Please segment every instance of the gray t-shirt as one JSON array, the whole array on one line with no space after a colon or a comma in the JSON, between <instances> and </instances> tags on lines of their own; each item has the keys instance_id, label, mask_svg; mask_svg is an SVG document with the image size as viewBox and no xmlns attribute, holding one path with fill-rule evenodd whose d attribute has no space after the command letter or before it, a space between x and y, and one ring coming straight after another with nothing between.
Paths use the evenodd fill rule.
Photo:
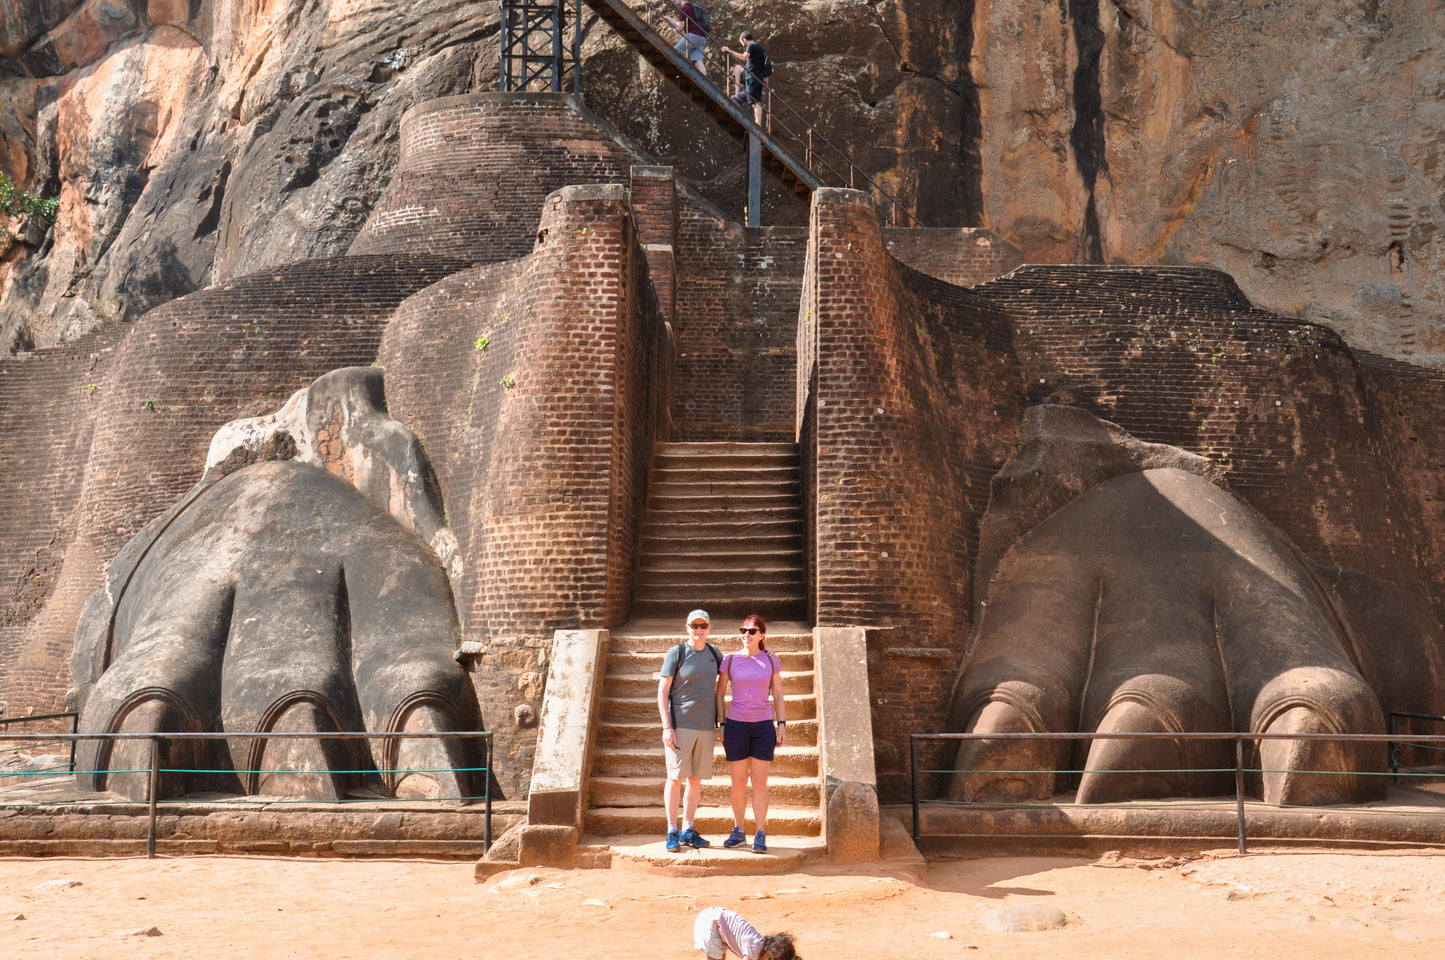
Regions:
<instances>
[{"instance_id":1,"label":"gray t-shirt","mask_svg":"<svg viewBox=\"0 0 1445 960\"><path fill-rule=\"evenodd\" d=\"M674 728L710 730L716 726L716 685L721 654L716 646L708 642L702 650L695 650L689 642L670 647L664 658L660 674L674 678L669 693Z\"/></svg>"}]
</instances>

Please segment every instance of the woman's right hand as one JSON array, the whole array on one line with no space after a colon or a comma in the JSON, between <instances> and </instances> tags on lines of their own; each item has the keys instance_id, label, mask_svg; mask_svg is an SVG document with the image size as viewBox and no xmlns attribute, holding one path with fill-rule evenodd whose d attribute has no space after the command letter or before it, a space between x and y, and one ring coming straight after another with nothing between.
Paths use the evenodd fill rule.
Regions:
<instances>
[{"instance_id":1,"label":"woman's right hand","mask_svg":"<svg viewBox=\"0 0 1445 960\"><path fill-rule=\"evenodd\" d=\"M664 728L663 735L664 744L671 749L678 749L675 732L672 728Z\"/></svg>"}]
</instances>

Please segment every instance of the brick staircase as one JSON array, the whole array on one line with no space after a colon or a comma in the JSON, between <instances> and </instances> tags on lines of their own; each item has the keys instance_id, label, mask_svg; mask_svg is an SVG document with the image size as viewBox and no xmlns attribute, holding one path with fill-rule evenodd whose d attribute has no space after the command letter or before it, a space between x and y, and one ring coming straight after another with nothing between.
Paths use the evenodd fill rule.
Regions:
<instances>
[{"instance_id":1,"label":"brick staircase","mask_svg":"<svg viewBox=\"0 0 1445 960\"><path fill-rule=\"evenodd\" d=\"M699 607L709 611L721 636L721 625L755 612L771 620L800 620L804 614L803 559L803 519L799 458L796 443L659 443L654 454L633 603L633 617L681 623L688 610Z\"/></svg>"},{"instance_id":2,"label":"brick staircase","mask_svg":"<svg viewBox=\"0 0 1445 960\"><path fill-rule=\"evenodd\" d=\"M593 754L585 830L598 838L640 837L660 841L664 833L662 801L665 772L657 698L658 671L666 650L683 639L679 631L671 633L617 633L612 636L607 659L599 726ZM769 845L800 847L821 836L822 821L812 632L800 632L795 625L790 632L769 632L767 646L781 661L788 723L787 744L779 749L770 770ZM720 743L714 749L713 779L704 781L696 828L718 848L731 827L730 778ZM726 655L738 647L737 641L725 632L726 625L715 620L717 636L712 639ZM747 829L753 830L749 803Z\"/></svg>"}]
</instances>

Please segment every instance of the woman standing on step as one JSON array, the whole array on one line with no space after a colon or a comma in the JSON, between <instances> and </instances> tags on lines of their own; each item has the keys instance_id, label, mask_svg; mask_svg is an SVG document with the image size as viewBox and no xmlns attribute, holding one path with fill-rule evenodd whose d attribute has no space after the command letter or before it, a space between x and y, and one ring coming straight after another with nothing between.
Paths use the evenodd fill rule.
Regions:
<instances>
[{"instance_id":1,"label":"woman standing on step","mask_svg":"<svg viewBox=\"0 0 1445 960\"><path fill-rule=\"evenodd\" d=\"M743 621L740 631L743 649L724 658L717 682L717 709L719 716L727 716L723 726L723 744L731 775L731 799L735 825L723 846L735 849L745 842L744 822L748 778L752 779L752 799L756 830L752 850L758 853L766 852L766 824L768 808L768 771L775 754L775 748L785 742L786 721L781 666L777 657L765 649L766 626L762 616L750 615ZM730 686L733 691L724 715L724 701Z\"/></svg>"}]
</instances>

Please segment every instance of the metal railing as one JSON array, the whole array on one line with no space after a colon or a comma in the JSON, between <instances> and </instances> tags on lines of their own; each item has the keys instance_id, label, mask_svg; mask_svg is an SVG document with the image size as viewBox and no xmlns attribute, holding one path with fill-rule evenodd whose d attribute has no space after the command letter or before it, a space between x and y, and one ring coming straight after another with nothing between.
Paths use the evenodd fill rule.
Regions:
<instances>
[{"instance_id":1,"label":"metal railing","mask_svg":"<svg viewBox=\"0 0 1445 960\"><path fill-rule=\"evenodd\" d=\"M0 718L0 732L8 732L9 725L45 722L57 720L70 720L71 734L78 732L78 712L59 712L49 714L33 715L22 717ZM73 772L75 761L75 739L70 739L67 772ZM46 737L44 742L35 744L35 746L47 746L65 742ZM0 749L0 753L18 752L19 748ZM46 770L36 771L24 771L28 775L52 771Z\"/></svg>"},{"instance_id":2,"label":"metal railing","mask_svg":"<svg viewBox=\"0 0 1445 960\"><path fill-rule=\"evenodd\" d=\"M1239 853L1247 853L1245 775L1298 773L1369 777L1400 777L1400 769L1393 760L1401 738L1393 731L1385 734L1235 733L1231 732L1161 733L972 733L910 734L909 755L913 838L916 844L921 838L921 804L920 774L949 775L972 772L958 769L920 769L918 765L918 746L921 741L1015 740L1028 741L1159 740L1168 741L1231 741L1234 748L1233 767L1190 768L1166 771L1134 770L1107 771L1119 774L1165 772L1183 774L1233 772L1235 789L1233 798ZM1280 770L1245 766L1245 745L1268 740L1344 742L1377 742L1385 744L1391 756L1391 769L1331 771L1309 770ZM1055 800L1018 803L987 801L961 801L934 799L927 803L998 808L1031 808L1060 806ZM1055 769L1025 769L1021 770L982 770L976 771L1030 775L1078 775L1086 771ZM1445 735L1412 736L1406 745L1445 749ZM1103 803L1080 805L1089 808L1139 809L1138 801L1119 804ZM1445 776L1445 770L1421 771L1405 774L1422 779L1439 779ZM1424 715L1398 714L1440 720L1445 719ZM1314 810L1343 808L1335 807L1308 807ZM1217 804L1217 799L1198 802ZM1169 808L1179 805L1180 801L1172 801Z\"/></svg>"},{"instance_id":3,"label":"metal railing","mask_svg":"<svg viewBox=\"0 0 1445 960\"><path fill-rule=\"evenodd\" d=\"M773 77L763 80L764 102L762 129L767 136L788 153L788 159L800 165L824 185L864 190L873 195L888 226L925 226L922 222L773 89ZM624 4L649 27L654 35L652 42L659 48L674 49L661 32L664 27L671 33L677 33L666 20L680 20L675 10L668 3L629 0ZM724 95L730 99L741 91L744 68L721 51L722 43L715 39L718 34L715 23L712 32L702 34L709 42L703 53L705 66L710 70L719 67L725 71ZM711 82L693 68L689 58L686 71L697 81ZM741 105L739 109L748 114L749 105Z\"/></svg>"},{"instance_id":4,"label":"metal railing","mask_svg":"<svg viewBox=\"0 0 1445 960\"><path fill-rule=\"evenodd\" d=\"M1401 745L1419 749L1445 752L1445 744L1436 746L1407 739L1400 736L1398 720L1405 719L1423 720L1438 723L1445 723L1445 716L1408 712L1392 711L1387 714L1387 729L1390 735L1397 738L1389 743L1389 758L1393 782L1400 783L1399 774L1401 767L1399 760ZM1405 768L1412 771L1411 775L1419 772L1419 768Z\"/></svg>"},{"instance_id":5,"label":"metal railing","mask_svg":"<svg viewBox=\"0 0 1445 960\"><path fill-rule=\"evenodd\" d=\"M483 849L489 849L492 841L492 733L487 731L449 731L445 732L338 732L262 733L207 732L203 733L65 734L38 735L0 734L0 744L38 741L71 742L70 774L145 774L148 778L148 820L146 858L154 858L157 839L157 812L160 805L201 802L181 797L162 800L158 797L161 775L173 774L222 776L229 775L315 773L354 775L454 772L482 777L481 794L414 799L373 796L347 798L332 802L344 804L371 803L433 803L452 800L464 804L480 801L484 804ZM415 739L481 740L481 766L437 769L366 769L319 771L273 770L240 770L230 766L222 768L168 767L161 764L161 743L190 741L321 740L375 741ZM75 743L83 741L149 741L149 765L138 769L74 770ZM0 794L0 807L71 806L85 800L69 799L44 802L10 801ZM254 801L247 799L237 805L254 810ZM62 714L20 719L39 720L68 715ZM0 788L10 775L0 771ZM288 802L286 798L266 798L271 803ZM328 801L291 800L322 805ZM207 797L205 804L226 803Z\"/></svg>"}]
</instances>

